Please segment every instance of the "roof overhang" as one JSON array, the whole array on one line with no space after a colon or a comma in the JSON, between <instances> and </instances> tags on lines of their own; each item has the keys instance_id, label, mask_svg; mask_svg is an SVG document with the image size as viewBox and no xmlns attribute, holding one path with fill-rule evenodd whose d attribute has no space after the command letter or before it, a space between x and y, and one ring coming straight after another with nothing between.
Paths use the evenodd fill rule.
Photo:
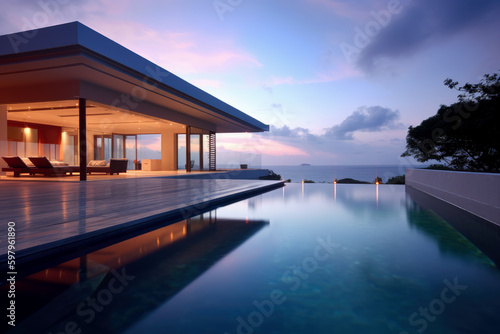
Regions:
<instances>
[{"instance_id":1,"label":"roof overhang","mask_svg":"<svg viewBox=\"0 0 500 334\"><path fill-rule=\"evenodd\" d=\"M268 126L183 80L162 68L78 22L74 22L61 25L9 35L0 36L0 105L71 100L83 98L118 109L124 110L220 133L229 132L258 132L270 130Z\"/></svg>"}]
</instances>

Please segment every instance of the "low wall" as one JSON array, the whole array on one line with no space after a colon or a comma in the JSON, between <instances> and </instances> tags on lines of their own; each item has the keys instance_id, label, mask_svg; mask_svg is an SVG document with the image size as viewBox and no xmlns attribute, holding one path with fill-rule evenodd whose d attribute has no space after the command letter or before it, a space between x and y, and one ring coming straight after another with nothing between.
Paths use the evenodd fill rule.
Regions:
<instances>
[{"instance_id":1,"label":"low wall","mask_svg":"<svg viewBox=\"0 0 500 334\"><path fill-rule=\"evenodd\" d=\"M458 172L416 169L406 169L406 186L417 189L431 195L496 224L500 226L500 174L482 173Z\"/></svg>"},{"instance_id":2,"label":"low wall","mask_svg":"<svg viewBox=\"0 0 500 334\"><path fill-rule=\"evenodd\" d=\"M177 177L186 178L186 177L190 178L203 179L243 179L254 180L259 179L259 177L265 176L269 175L269 169L235 169L233 170L219 170L213 173L203 173L187 174L176 176Z\"/></svg>"}]
</instances>

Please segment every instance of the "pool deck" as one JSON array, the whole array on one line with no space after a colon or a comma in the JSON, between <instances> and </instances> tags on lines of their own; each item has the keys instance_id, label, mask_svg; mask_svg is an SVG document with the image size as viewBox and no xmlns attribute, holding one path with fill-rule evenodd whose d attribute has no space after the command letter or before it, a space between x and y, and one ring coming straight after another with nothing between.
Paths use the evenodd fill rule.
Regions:
<instances>
[{"instance_id":1,"label":"pool deck","mask_svg":"<svg viewBox=\"0 0 500 334\"><path fill-rule=\"evenodd\" d=\"M3 227L0 232L0 269L7 271L8 222L15 222L15 258L17 267L56 256L61 253L85 249L98 242L157 225L162 224L169 220L176 221L185 219L226 204L283 186L283 181L242 180L187 177L183 178L154 177L146 178L111 179L88 182L72 182L0 181L0 211Z\"/></svg>"}]
</instances>

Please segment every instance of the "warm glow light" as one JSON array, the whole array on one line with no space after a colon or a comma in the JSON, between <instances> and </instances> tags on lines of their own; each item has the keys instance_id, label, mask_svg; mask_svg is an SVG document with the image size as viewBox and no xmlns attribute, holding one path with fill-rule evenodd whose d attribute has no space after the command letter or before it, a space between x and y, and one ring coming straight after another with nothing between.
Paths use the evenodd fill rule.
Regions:
<instances>
[{"instance_id":1,"label":"warm glow light","mask_svg":"<svg viewBox=\"0 0 500 334\"><path fill-rule=\"evenodd\" d=\"M30 133L30 128L26 127L25 129L24 127L24 131L26 135L29 135Z\"/></svg>"}]
</instances>

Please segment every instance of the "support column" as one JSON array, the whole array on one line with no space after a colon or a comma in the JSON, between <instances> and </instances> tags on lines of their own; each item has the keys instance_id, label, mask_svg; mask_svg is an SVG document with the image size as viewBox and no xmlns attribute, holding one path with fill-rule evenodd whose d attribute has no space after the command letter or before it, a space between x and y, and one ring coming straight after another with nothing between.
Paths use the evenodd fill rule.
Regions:
<instances>
[{"instance_id":1,"label":"support column","mask_svg":"<svg viewBox=\"0 0 500 334\"><path fill-rule=\"evenodd\" d=\"M209 170L211 171L215 171L216 169L216 133L214 132L210 132L209 141Z\"/></svg>"},{"instance_id":2,"label":"support column","mask_svg":"<svg viewBox=\"0 0 500 334\"><path fill-rule=\"evenodd\" d=\"M80 181L86 181L87 179L87 135L86 112L86 99L80 97L79 102L79 137L80 141L79 145L80 161Z\"/></svg>"},{"instance_id":3,"label":"support column","mask_svg":"<svg viewBox=\"0 0 500 334\"><path fill-rule=\"evenodd\" d=\"M7 107L5 106L0 106L0 156L7 156L8 154L8 143L7 118ZM0 163L0 167L1 168L6 167L7 167L7 164L1 159ZM0 175L6 174L0 170Z\"/></svg>"},{"instance_id":4,"label":"support column","mask_svg":"<svg viewBox=\"0 0 500 334\"><path fill-rule=\"evenodd\" d=\"M191 152L190 148L191 138L190 139L191 133L191 128L190 126L186 126L186 172L189 173L191 172Z\"/></svg>"}]
</instances>

